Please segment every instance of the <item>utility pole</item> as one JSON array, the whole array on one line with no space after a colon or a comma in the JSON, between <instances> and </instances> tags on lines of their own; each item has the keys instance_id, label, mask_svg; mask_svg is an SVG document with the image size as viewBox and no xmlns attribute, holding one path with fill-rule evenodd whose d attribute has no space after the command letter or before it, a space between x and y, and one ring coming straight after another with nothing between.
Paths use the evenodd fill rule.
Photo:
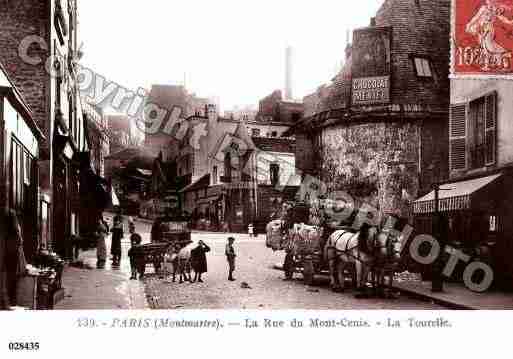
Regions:
<instances>
[{"instance_id":1,"label":"utility pole","mask_svg":"<svg viewBox=\"0 0 513 359\"><path fill-rule=\"evenodd\" d=\"M445 248L444 247L443 243L445 240L441 238L442 234L441 227L441 223L439 203L439 197L440 185L437 177L434 187L434 201L435 209L434 207L433 229L433 233L436 239L440 245L440 251L438 257L433 264L433 268L432 287L431 292L443 292L443 285L441 256Z\"/></svg>"}]
</instances>

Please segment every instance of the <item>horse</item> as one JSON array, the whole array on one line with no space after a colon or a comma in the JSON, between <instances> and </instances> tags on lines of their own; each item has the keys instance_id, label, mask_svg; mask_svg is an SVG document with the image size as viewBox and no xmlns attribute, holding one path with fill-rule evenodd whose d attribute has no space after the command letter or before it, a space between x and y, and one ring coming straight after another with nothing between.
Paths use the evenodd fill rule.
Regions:
<instances>
[{"instance_id":1,"label":"horse","mask_svg":"<svg viewBox=\"0 0 513 359\"><path fill-rule=\"evenodd\" d=\"M166 254L166 261L172 264L172 281L175 282L177 273L179 276L179 284L183 283L185 278L185 281L191 282L191 251L194 247L193 243L191 243L180 249L178 248L174 248L172 253Z\"/></svg>"},{"instance_id":2,"label":"horse","mask_svg":"<svg viewBox=\"0 0 513 359\"><path fill-rule=\"evenodd\" d=\"M345 284L344 272L348 264L353 264L356 276L356 287L359 292L361 297L365 295L368 276L373 268L379 282L384 276L384 272L377 268L384 268L385 264L398 262L400 259L400 250L397 250L400 243L398 239L383 232L379 233L378 228L367 225L363 225L359 232L354 232L346 230L339 230L332 233L329 237L324 250L324 255L329 264L330 272L330 285L334 291L343 291Z\"/></svg>"},{"instance_id":3,"label":"horse","mask_svg":"<svg viewBox=\"0 0 513 359\"><path fill-rule=\"evenodd\" d=\"M384 230L380 235L381 239L386 236L386 241L378 245L384 246L379 253L383 254L383 249L385 249L385 255L381 255L376 256L373 266L371 270L373 283L380 296L388 298L395 298L390 292L392 288L394 275L399 269L401 257L401 238L395 236L388 231ZM385 282L388 276L388 283ZM388 293L384 292L388 289Z\"/></svg>"}]
</instances>

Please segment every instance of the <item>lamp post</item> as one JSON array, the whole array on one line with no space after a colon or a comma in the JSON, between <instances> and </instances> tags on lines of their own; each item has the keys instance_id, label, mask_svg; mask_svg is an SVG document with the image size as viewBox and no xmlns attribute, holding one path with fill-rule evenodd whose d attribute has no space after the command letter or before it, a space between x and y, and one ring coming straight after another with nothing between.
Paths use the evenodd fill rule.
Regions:
<instances>
[{"instance_id":1,"label":"lamp post","mask_svg":"<svg viewBox=\"0 0 513 359\"><path fill-rule=\"evenodd\" d=\"M446 241L446 231L442 231L442 221L440 209L440 176L439 159L435 159L429 167L433 174L434 180L433 186L434 194L434 213L432 227L432 231L434 238L438 241L440 250L439 254L432 266L432 285L431 292L443 292L443 279L442 272L443 270L442 253L444 253Z\"/></svg>"}]
</instances>

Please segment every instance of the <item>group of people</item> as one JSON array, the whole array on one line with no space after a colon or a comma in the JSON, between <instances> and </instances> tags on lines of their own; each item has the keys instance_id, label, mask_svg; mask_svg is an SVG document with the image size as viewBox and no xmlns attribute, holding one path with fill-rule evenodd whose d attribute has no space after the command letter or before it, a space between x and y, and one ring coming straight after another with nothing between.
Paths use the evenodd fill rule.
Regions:
<instances>
[{"instance_id":1,"label":"group of people","mask_svg":"<svg viewBox=\"0 0 513 359\"><path fill-rule=\"evenodd\" d=\"M107 259L107 252L106 239L110 232L112 235L111 244L112 266L119 266L122 258L122 252L121 241L124 236L123 218L119 212L113 217L113 225L111 230L102 215L98 221L95 233L97 240L97 269L104 269ZM200 240L196 246L190 251L190 265L195 274L195 276L192 282L203 282L202 275L208 271L206 254L211 251L210 247ZM134 252L134 248L142 243L142 236L136 232L135 224L132 218L129 218L128 223L131 247L128 252L131 268L131 275L130 279L137 279L137 274L138 270ZM235 241L235 237L229 237L225 249L225 253L228 265L228 281L234 281L233 273L235 270L235 263L236 253L233 245ZM172 216L168 213L166 217L157 219L154 224L151 231L152 241L158 241L156 237L162 236L160 225ZM173 249L177 255L179 248Z\"/></svg>"},{"instance_id":2,"label":"group of people","mask_svg":"<svg viewBox=\"0 0 513 359\"><path fill-rule=\"evenodd\" d=\"M106 239L109 233L112 233L111 247L112 263L113 266L119 266L121 261L122 252L121 247L121 241L124 236L123 220L120 212L114 216L112 229L109 229L109 225L104 219L103 215L99 217L95 232L94 234L97 240L97 268L101 269L105 267L107 258ZM133 221L129 221L130 233L135 232L135 225Z\"/></svg>"}]
</instances>

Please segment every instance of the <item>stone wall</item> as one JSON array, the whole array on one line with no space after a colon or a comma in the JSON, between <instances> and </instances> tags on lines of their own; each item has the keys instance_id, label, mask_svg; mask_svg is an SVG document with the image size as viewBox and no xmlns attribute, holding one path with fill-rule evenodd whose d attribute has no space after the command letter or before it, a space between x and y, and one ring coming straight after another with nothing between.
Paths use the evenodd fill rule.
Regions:
<instances>
[{"instance_id":1,"label":"stone wall","mask_svg":"<svg viewBox=\"0 0 513 359\"><path fill-rule=\"evenodd\" d=\"M416 198L419 188L418 172L419 144L421 133L421 128L418 123L380 123L366 123L326 128L322 137L322 179L328 187L328 191L346 191L360 204L364 202L378 208L381 213L394 214L403 218L409 216L409 204L405 197Z\"/></svg>"}]
</instances>

